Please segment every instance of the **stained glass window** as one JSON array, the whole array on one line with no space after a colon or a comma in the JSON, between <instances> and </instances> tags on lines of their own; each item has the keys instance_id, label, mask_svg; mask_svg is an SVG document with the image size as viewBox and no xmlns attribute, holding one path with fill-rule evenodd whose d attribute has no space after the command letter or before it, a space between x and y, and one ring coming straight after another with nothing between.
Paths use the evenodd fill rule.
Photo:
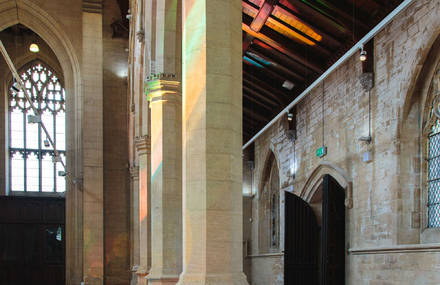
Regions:
<instances>
[{"instance_id":1,"label":"stained glass window","mask_svg":"<svg viewBox=\"0 0 440 285\"><path fill-rule=\"evenodd\" d=\"M65 192L65 178L57 175L58 171L64 170L60 162L53 162L54 151L53 147L49 145L41 124L27 122L28 115L35 115L22 91L16 92L11 84L9 92L9 186L11 191L30 192ZM36 61L26 68L22 70L20 75L27 91L38 111L41 115L41 119L53 140L62 159L65 164L65 91L58 77L49 67L40 61Z\"/></svg>"}]
</instances>

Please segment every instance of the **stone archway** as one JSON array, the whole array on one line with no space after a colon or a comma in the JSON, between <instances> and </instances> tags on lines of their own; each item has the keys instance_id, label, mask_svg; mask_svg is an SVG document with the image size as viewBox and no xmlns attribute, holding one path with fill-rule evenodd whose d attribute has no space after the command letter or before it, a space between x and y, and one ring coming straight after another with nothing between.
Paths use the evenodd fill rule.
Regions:
<instances>
[{"instance_id":1,"label":"stone archway","mask_svg":"<svg viewBox=\"0 0 440 285\"><path fill-rule=\"evenodd\" d=\"M80 64L74 48L69 38L59 23L45 11L31 1L27 0L17 0L16 2L12 1L3 2L0 6L0 31L18 23L25 25L39 35L49 46L55 54L61 66L65 82L64 83L66 93L67 115L67 131L66 135L67 147L67 158L69 171L73 177L80 177L82 172L82 151L81 147L82 135L81 127L82 123L82 104L81 87ZM82 279L82 271L77 269L82 267L82 196L80 183L67 184L66 199L66 231L69 233L66 238L66 276L67 284L79 284ZM75 182L80 180L74 179Z\"/></svg>"},{"instance_id":2,"label":"stone archway","mask_svg":"<svg viewBox=\"0 0 440 285\"><path fill-rule=\"evenodd\" d=\"M300 193L300 197L307 202L310 203L312 199L322 183L323 177L327 174L333 177L345 191L345 206L350 209L353 207L352 188L352 181L343 169L329 162L323 162L315 168L312 172L305 184Z\"/></svg>"}]
</instances>

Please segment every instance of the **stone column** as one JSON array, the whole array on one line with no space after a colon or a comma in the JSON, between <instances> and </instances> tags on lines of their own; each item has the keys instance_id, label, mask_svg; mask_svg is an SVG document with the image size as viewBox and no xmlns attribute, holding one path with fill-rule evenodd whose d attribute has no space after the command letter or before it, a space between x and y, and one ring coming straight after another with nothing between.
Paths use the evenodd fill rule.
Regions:
<instances>
[{"instance_id":1,"label":"stone column","mask_svg":"<svg viewBox=\"0 0 440 285\"><path fill-rule=\"evenodd\" d=\"M181 114L181 104L180 83L176 80L174 75L165 75L161 74L153 77L147 82L151 113L152 167L152 233L152 267L148 278L148 284L176 284L182 269L182 191L181 182L182 177Z\"/></svg>"},{"instance_id":2,"label":"stone column","mask_svg":"<svg viewBox=\"0 0 440 285\"><path fill-rule=\"evenodd\" d=\"M178 285L195 284L200 285L207 284L213 285L248 284L243 272L242 203L242 60L241 1L233 0L183 0L183 159L183 243L184 249L183 270Z\"/></svg>"},{"instance_id":3,"label":"stone column","mask_svg":"<svg viewBox=\"0 0 440 285\"><path fill-rule=\"evenodd\" d=\"M151 197L150 180L150 153L151 155L150 138L147 136L137 137L135 141L135 145L139 161L139 211L140 235L139 240L140 244L139 247L140 251L139 258L139 266L137 272L139 285L147 285L146 277L150 271L151 263L151 212L150 208L151 204L150 197Z\"/></svg>"},{"instance_id":4,"label":"stone column","mask_svg":"<svg viewBox=\"0 0 440 285\"><path fill-rule=\"evenodd\" d=\"M97 285L104 284L104 233L103 174L103 32L102 1L84 1L82 19L83 23L82 32L82 70L83 114L82 136L83 158L83 280L86 285Z\"/></svg>"},{"instance_id":5,"label":"stone column","mask_svg":"<svg viewBox=\"0 0 440 285\"><path fill-rule=\"evenodd\" d=\"M130 169L130 179L131 201L131 222L130 220L131 228L131 271L132 269L131 285L137 285L138 283L137 272L139 268L140 258L140 232L139 205L140 207L139 200L139 166L131 166Z\"/></svg>"}]
</instances>

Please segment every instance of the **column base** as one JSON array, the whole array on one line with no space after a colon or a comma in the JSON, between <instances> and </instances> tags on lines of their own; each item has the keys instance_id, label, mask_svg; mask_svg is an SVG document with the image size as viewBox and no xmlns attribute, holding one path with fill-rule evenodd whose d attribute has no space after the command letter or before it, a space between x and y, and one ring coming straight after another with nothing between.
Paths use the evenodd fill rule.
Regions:
<instances>
[{"instance_id":1,"label":"column base","mask_svg":"<svg viewBox=\"0 0 440 285\"><path fill-rule=\"evenodd\" d=\"M148 275L146 278L148 282L146 283L149 285L176 285L177 281L178 283L179 278L176 274L176 276L160 276Z\"/></svg>"},{"instance_id":2,"label":"column base","mask_svg":"<svg viewBox=\"0 0 440 285\"><path fill-rule=\"evenodd\" d=\"M148 274L147 270L143 269L144 268L139 268L137 272L136 271L137 279L137 285L148 285L146 277L147 279Z\"/></svg>"},{"instance_id":3,"label":"column base","mask_svg":"<svg viewBox=\"0 0 440 285\"><path fill-rule=\"evenodd\" d=\"M137 271L139 267L138 265L134 265L132 268L132 274L130 282L130 285L138 285L138 280Z\"/></svg>"},{"instance_id":4,"label":"column base","mask_svg":"<svg viewBox=\"0 0 440 285\"><path fill-rule=\"evenodd\" d=\"M244 273L228 274L188 274L182 273L178 282L177 285L248 285L246 277Z\"/></svg>"}]
</instances>

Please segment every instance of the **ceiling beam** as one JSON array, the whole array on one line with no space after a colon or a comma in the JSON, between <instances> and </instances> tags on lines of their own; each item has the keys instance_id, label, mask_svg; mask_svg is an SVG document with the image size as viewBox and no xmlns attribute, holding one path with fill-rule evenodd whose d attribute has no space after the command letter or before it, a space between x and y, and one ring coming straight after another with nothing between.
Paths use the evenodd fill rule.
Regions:
<instances>
[{"instance_id":1,"label":"ceiling beam","mask_svg":"<svg viewBox=\"0 0 440 285\"><path fill-rule=\"evenodd\" d=\"M255 45L250 47L249 52L250 52L256 55L264 60L272 63L274 67L273 68L288 75L291 78L295 78L296 81L304 81L304 76L297 73L293 71L289 68L285 66L285 62L282 64L278 61L268 57L265 55L259 52L255 49Z\"/></svg>"},{"instance_id":2,"label":"ceiling beam","mask_svg":"<svg viewBox=\"0 0 440 285\"><path fill-rule=\"evenodd\" d=\"M255 97L259 98L260 99L268 104L272 105L275 108L281 108L281 104L273 99L261 94L266 92L262 92L259 90L260 92L259 92L253 88L255 84L247 80L243 80L243 91L250 94Z\"/></svg>"},{"instance_id":3,"label":"ceiling beam","mask_svg":"<svg viewBox=\"0 0 440 285\"><path fill-rule=\"evenodd\" d=\"M305 77L309 76L311 74L317 74L314 71L309 69L303 65L291 59L287 56L279 51L268 45L262 41L258 40L259 39L254 39L252 49L257 50L262 53L271 58L275 59L275 60L284 62L288 69L292 70L293 71L298 74L304 74L301 76Z\"/></svg>"},{"instance_id":4,"label":"ceiling beam","mask_svg":"<svg viewBox=\"0 0 440 285\"><path fill-rule=\"evenodd\" d=\"M250 28L255 32L259 32L261 29L265 24L267 20L271 15L274 9L274 6L277 4L278 0L263 0L263 3L256 16L250 25Z\"/></svg>"},{"instance_id":5,"label":"ceiling beam","mask_svg":"<svg viewBox=\"0 0 440 285\"><path fill-rule=\"evenodd\" d=\"M266 94L271 97L278 102L283 106L287 103L291 101L292 95L285 92L281 89L282 87L277 88L267 82L263 78L257 77L259 76L244 66L243 69L244 73L243 74L243 81L249 84L255 88Z\"/></svg>"},{"instance_id":6,"label":"ceiling beam","mask_svg":"<svg viewBox=\"0 0 440 285\"><path fill-rule=\"evenodd\" d=\"M275 5L278 1L279 0L263 0L263 3L258 11L255 10L256 15L252 21L250 25L250 30L251 28L254 32L258 33L265 24L267 20L270 16L273 10ZM248 33L247 32L247 36L244 38L243 43L243 52L245 52L249 47L252 41L253 37L253 36ZM245 2L243 2L244 6Z\"/></svg>"},{"instance_id":7,"label":"ceiling beam","mask_svg":"<svg viewBox=\"0 0 440 285\"><path fill-rule=\"evenodd\" d=\"M288 48L274 40L268 36L262 33L261 32L257 33L250 29L250 27L244 23L242 23L242 29L249 34L262 41L286 55L310 69L318 73L322 73L324 71L323 68L318 65L307 60L300 56L299 56Z\"/></svg>"},{"instance_id":8,"label":"ceiling beam","mask_svg":"<svg viewBox=\"0 0 440 285\"><path fill-rule=\"evenodd\" d=\"M298 13L296 13L285 6L281 3L278 3L276 9L287 15L288 15L296 20L305 24L315 31L317 33L322 36L324 40L328 41L331 45L335 46L339 46L343 43L342 42L329 33L318 27L314 24L311 23L311 21L306 19L307 18L302 16Z\"/></svg>"},{"instance_id":9,"label":"ceiling beam","mask_svg":"<svg viewBox=\"0 0 440 285\"><path fill-rule=\"evenodd\" d=\"M280 18L275 16L272 12L276 11L278 16L288 17L301 23L301 26L307 26L295 16L287 11L281 8L277 2L276 6L272 6L269 15L264 19L264 23L269 27L273 28L274 25L284 31L290 31L295 35L296 35L296 40L303 44L307 44L313 47L319 47L322 52L330 56L331 52L321 41L316 39L302 31L292 26ZM256 26L259 29L254 29L253 26L261 12L263 7L259 10L253 3L249 3L245 0L241 2L244 8L245 14L252 18L255 14L257 15L252 21L249 25L251 29L255 32L260 32L264 25L265 24ZM290 37L295 37L290 34L283 36ZM337 47L341 43L337 42ZM282 33L278 29L277 32ZM316 31L312 31L317 35ZM330 42L333 39L329 39ZM323 36L319 34L319 36Z\"/></svg>"},{"instance_id":10,"label":"ceiling beam","mask_svg":"<svg viewBox=\"0 0 440 285\"><path fill-rule=\"evenodd\" d=\"M261 72L263 72L273 78L278 79L281 83L281 84L287 80L291 81L294 83L298 84L300 82L296 79L292 79L282 73L274 71L268 66L265 65L263 69L259 69L259 68L254 66L250 63L244 60L243 59L244 64L246 64L249 68L254 70L257 72L261 70ZM258 62L258 58L254 55L250 53L246 53L246 56L251 59L257 62Z\"/></svg>"},{"instance_id":11,"label":"ceiling beam","mask_svg":"<svg viewBox=\"0 0 440 285\"><path fill-rule=\"evenodd\" d=\"M262 102L256 99L252 96L250 96L247 92L243 92L243 94L244 100L242 101L248 100L255 104L260 106L268 111L272 112L273 110L269 105L265 104Z\"/></svg>"},{"instance_id":12,"label":"ceiling beam","mask_svg":"<svg viewBox=\"0 0 440 285\"><path fill-rule=\"evenodd\" d=\"M243 106L243 109L244 113L249 115L253 118L255 118L259 120L260 121L265 122L270 120L271 118L270 116L266 117L260 114L260 113L253 110L249 108Z\"/></svg>"}]
</instances>

